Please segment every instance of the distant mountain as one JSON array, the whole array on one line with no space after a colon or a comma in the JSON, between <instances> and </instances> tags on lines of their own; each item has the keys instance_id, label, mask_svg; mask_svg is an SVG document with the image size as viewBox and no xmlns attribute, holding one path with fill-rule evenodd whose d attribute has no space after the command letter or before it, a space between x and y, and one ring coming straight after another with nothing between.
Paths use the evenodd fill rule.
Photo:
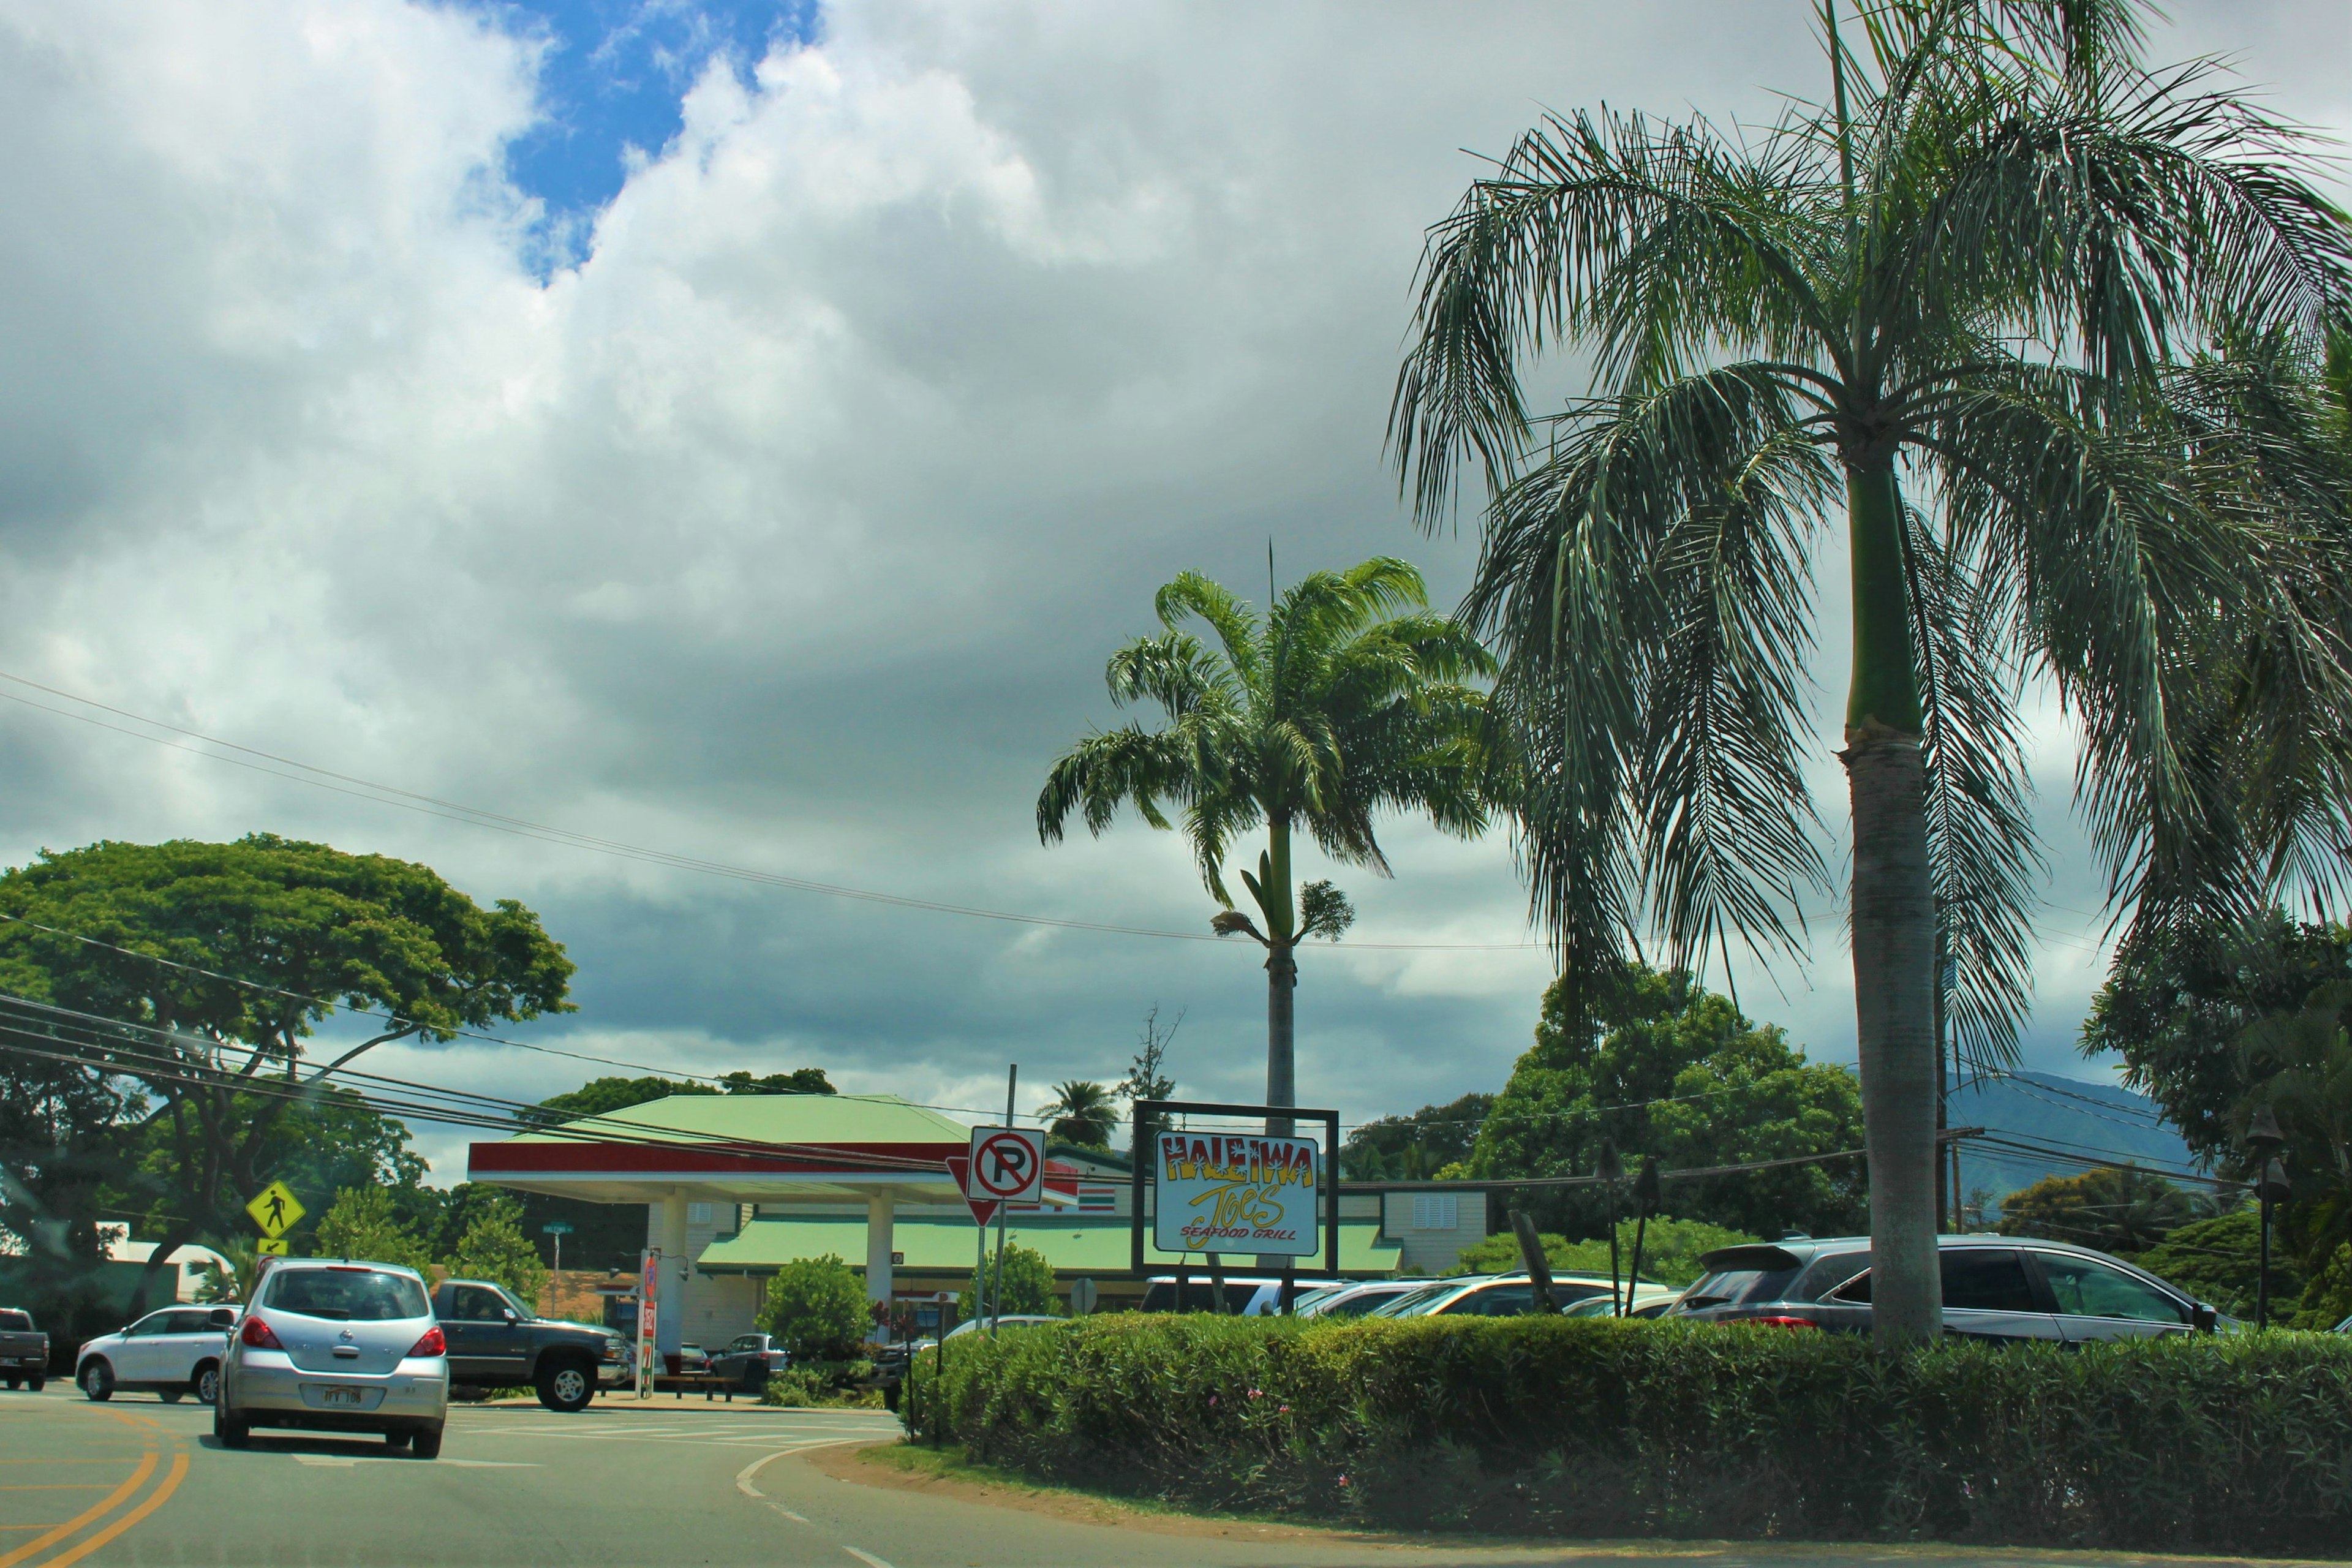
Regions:
<instances>
[{"instance_id":1,"label":"distant mountain","mask_svg":"<svg viewBox=\"0 0 2352 1568\"><path fill-rule=\"evenodd\" d=\"M2113 1085L2081 1081L2042 1073L2020 1072L2009 1078L1979 1080L1953 1094L1947 1111L1951 1126L1986 1128L1989 1132L2056 1148L2104 1163L2144 1163L2159 1170L2189 1166L2189 1152L2174 1128L2158 1121L2158 1109L2149 1098ZM2035 1155L1990 1150L1970 1143L1962 1147L1962 1194L1983 1188L2000 1197L2051 1174L2074 1174L2085 1167Z\"/></svg>"}]
</instances>

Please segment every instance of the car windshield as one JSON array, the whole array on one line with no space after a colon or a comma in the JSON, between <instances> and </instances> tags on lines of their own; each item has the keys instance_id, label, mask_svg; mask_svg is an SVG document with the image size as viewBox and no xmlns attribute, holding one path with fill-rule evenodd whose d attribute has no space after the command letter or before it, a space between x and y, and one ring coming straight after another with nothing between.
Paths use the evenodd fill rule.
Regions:
<instances>
[{"instance_id":1,"label":"car windshield","mask_svg":"<svg viewBox=\"0 0 2352 1568\"><path fill-rule=\"evenodd\" d=\"M1723 1270L1706 1275L1688 1289L1679 1304L1683 1310L1717 1305L1735 1304L1777 1299L1795 1278L1797 1269L1749 1269Z\"/></svg>"},{"instance_id":2,"label":"car windshield","mask_svg":"<svg viewBox=\"0 0 2352 1568\"><path fill-rule=\"evenodd\" d=\"M364 1268L331 1267L281 1271L272 1277L267 1305L276 1310L336 1321L382 1321L425 1317L429 1312L422 1285L413 1277Z\"/></svg>"},{"instance_id":3,"label":"car windshield","mask_svg":"<svg viewBox=\"0 0 2352 1568\"><path fill-rule=\"evenodd\" d=\"M1391 1317L1411 1314L1424 1306L1467 1288L1469 1281L1456 1279L1438 1282L1393 1298L1373 1308L1364 1315L1370 1317Z\"/></svg>"}]
</instances>

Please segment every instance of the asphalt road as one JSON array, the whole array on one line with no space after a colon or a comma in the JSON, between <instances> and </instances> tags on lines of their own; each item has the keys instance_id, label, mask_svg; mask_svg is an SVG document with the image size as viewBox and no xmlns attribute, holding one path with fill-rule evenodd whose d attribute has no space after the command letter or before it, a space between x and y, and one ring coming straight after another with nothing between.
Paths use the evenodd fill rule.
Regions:
<instances>
[{"instance_id":1,"label":"asphalt road","mask_svg":"<svg viewBox=\"0 0 2352 1568\"><path fill-rule=\"evenodd\" d=\"M388 1457L378 1441L257 1433L245 1452L215 1447L205 1406L128 1394L97 1405L55 1383L42 1394L0 1393L0 1568L60 1568L60 1564L232 1564L250 1568L315 1564L419 1565L822 1564L828 1568L1126 1568L1242 1564L1493 1565L1628 1560L1624 1554L1565 1549L1433 1549L1332 1539L1229 1540L1077 1522L1011 1508L845 1482L822 1474L801 1458L810 1448L897 1434L881 1413L794 1412L743 1407L656 1412L606 1400L569 1417L533 1408L457 1409L439 1459ZM1897 1555L1873 1552L1695 1552L1681 1547L1670 1561L1724 1568L1821 1561L1856 1564ZM1900 1552L1905 1566L2079 1562L2058 1554Z\"/></svg>"}]
</instances>

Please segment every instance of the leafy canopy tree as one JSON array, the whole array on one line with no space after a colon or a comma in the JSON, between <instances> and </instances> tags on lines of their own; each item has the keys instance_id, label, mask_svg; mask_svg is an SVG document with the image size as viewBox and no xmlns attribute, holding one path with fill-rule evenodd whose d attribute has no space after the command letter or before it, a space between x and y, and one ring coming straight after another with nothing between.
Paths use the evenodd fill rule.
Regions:
<instances>
[{"instance_id":1,"label":"leafy canopy tree","mask_svg":"<svg viewBox=\"0 0 2352 1568\"><path fill-rule=\"evenodd\" d=\"M1009 1240L1004 1249L1001 1284L995 1268L996 1253L989 1251L984 1268L992 1293L990 1311L992 1316L1058 1315L1051 1262L1040 1252ZM969 1283L959 1298L959 1317L969 1321L976 1310L976 1296Z\"/></svg>"},{"instance_id":2,"label":"leafy canopy tree","mask_svg":"<svg viewBox=\"0 0 2352 1568\"><path fill-rule=\"evenodd\" d=\"M481 1280L503 1285L535 1312L551 1273L520 1227L521 1210L511 1197L480 1205L446 1261L451 1277Z\"/></svg>"},{"instance_id":3,"label":"leafy canopy tree","mask_svg":"<svg viewBox=\"0 0 2352 1568\"><path fill-rule=\"evenodd\" d=\"M1494 669L1486 652L1454 622L1426 613L1426 588L1418 571L1399 559L1376 558L1344 572L1315 572L1281 595L1265 616L1219 584L1189 571L1160 589L1154 605L1164 632L1141 637L1111 656L1105 679L1118 706L1150 700L1166 712L1167 727L1150 731L1136 723L1086 737L1055 764L1035 807L1040 840L1055 844L1074 813L1098 837L1129 803L1153 828L1173 828L1163 805L1180 805L1202 880L1222 908L1211 923L1219 935L1244 934L1265 949L1269 989L1267 1104L1296 1105L1294 1059L1295 948L1310 935L1337 941L1355 918L1351 903L1328 880L1293 887L1293 833L1307 832L1330 859L1389 874L1373 826L1381 810L1424 812L1440 829L1467 837L1484 829L1483 692L1473 685ZM1267 845L1240 879L1258 910L1258 921L1234 909L1223 877L1236 838L1263 826ZM1208 628L1213 643L1185 628L1193 620ZM1268 1131L1288 1132L1287 1119L1276 1119Z\"/></svg>"},{"instance_id":4,"label":"leafy canopy tree","mask_svg":"<svg viewBox=\"0 0 2352 1568\"><path fill-rule=\"evenodd\" d=\"M822 1068L812 1068L761 1076L740 1070L723 1075L714 1083L698 1080L675 1080L651 1076L632 1079L614 1076L594 1079L578 1089L553 1096L539 1103L541 1108L554 1114L547 1120L559 1121L601 1116L675 1095L699 1094L833 1094L837 1092Z\"/></svg>"},{"instance_id":5,"label":"leafy canopy tree","mask_svg":"<svg viewBox=\"0 0 2352 1568\"><path fill-rule=\"evenodd\" d=\"M855 1356L869 1324L867 1304L858 1275L835 1254L816 1258L793 1260L782 1266L770 1280L760 1316L763 1330L779 1339L794 1359L845 1360Z\"/></svg>"},{"instance_id":6,"label":"leafy canopy tree","mask_svg":"<svg viewBox=\"0 0 2352 1568\"><path fill-rule=\"evenodd\" d=\"M2050 1175L2003 1198L1997 1230L2004 1235L2042 1237L2125 1255L2139 1254L2189 1224L2217 1216L2212 1202L2156 1174L2116 1168L2101 1168L2069 1176Z\"/></svg>"},{"instance_id":7,"label":"leafy canopy tree","mask_svg":"<svg viewBox=\"0 0 2352 1568\"><path fill-rule=\"evenodd\" d=\"M357 1186L341 1189L317 1226L313 1251L320 1257L342 1258L393 1264L424 1270L432 1260L427 1244L405 1225L390 1194L379 1186Z\"/></svg>"},{"instance_id":8,"label":"leafy canopy tree","mask_svg":"<svg viewBox=\"0 0 2352 1568\"><path fill-rule=\"evenodd\" d=\"M1686 1286L1702 1276L1701 1255L1717 1248L1756 1242L1761 1237L1736 1229L1661 1215L1651 1218L1641 1232L1643 1279L1673 1286ZM1556 1272L1607 1276L1612 1264L1607 1237L1572 1242L1560 1236L1546 1233L1539 1235L1549 1265ZM1515 1235L1499 1233L1462 1252L1453 1274L1514 1271L1522 1268L1522 1256ZM1630 1268L1637 1235L1637 1222L1625 1219L1619 1224L1618 1267Z\"/></svg>"},{"instance_id":9,"label":"leafy canopy tree","mask_svg":"<svg viewBox=\"0 0 2352 1568\"><path fill-rule=\"evenodd\" d=\"M1698 987L1688 973L1625 963L1600 978L1562 977L1547 989L1533 1047L1522 1056L1478 1131L1469 1165L1481 1179L1591 1174L1604 1142L1618 1149L1630 1173L1642 1159L1657 1159L1667 1171L1853 1151L1863 1145L1859 1091L1852 1075L1839 1068L1810 1063L1777 1026L1754 1025L1727 998ZM1666 1199L1682 1216L1773 1237L1793 1228L1815 1235L1848 1234L1858 1228L1867 1204L1860 1160L1844 1160L1673 1182ZM1607 1235L1608 1198L1594 1188L1530 1197L1541 1222L1579 1236Z\"/></svg>"},{"instance_id":10,"label":"leafy canopy tree","mask_svg":"<svg viewBox=\"0 0 2352 1568\"><path fill-rule=\"evenodd\" d=\"M2242 1210L2186 1224L2133 1258L2133 1262L2231 1316L2251 1321L2256 1300L2259 1261L2259 1218L2252 1209ZM2309 1294L2296 1260L2273 1249L2271 1279L2274 1312L2279 1303Z\"/></svg>"},{"instance_id":11,"label":"leafy canopy tree","mask_svg":"<svg viewBox=\"0 0 2352 1568\"><path fill-rule=\"evenodd\" d=\"M1348 1180L1363 1181L1426 1179L1442 1168L1467 1160L1481 1124L1495 1102L1495 1095L1473 1091L1448 1104L1425 1106L1409 1115L1381 1117L1350 1131L1341 1149L1342 1168Z\"/></svg>"},{"instance_id":12,"label":"leafy canopy tree","mask_svg":"<svg viewBox=\"0 0 2352 1568\"><path fill-rule=\"evenodd\" d=\"M146 1096L134 1086L96 1069L25 1055L0 1052L0 1232L17 1264L9 1285L16 1300L60 1335L102 1332L117 1325L117 1303L99 1287L112 1196L129 1183L131 1167L127 1148L147 1110Z\"/></svg>"},{"instance_id":13,"label":"leafy canopy tree","mask_svg":"<svg viewBox=\"0 0 2352 1568\"><path fill-rule=\"evenodd\" d=\"M1546 119L1431 232L1412 342L1393 395L1391 443L1425 523L1449 519L1456 474L1474 466L1488 489L1482 563L1462 613L1505 657L1494 700L1526 757L1522 819L1536 908L1580 973L1645 928L1663 931L1674 963L1801 949L1801 895L1827 882L1803 770L1817 560L1843 554L1853 587L1843 751L1853 819L1850 908L1881 1344L1938 1331L1933 1129L1940 1012L1979 1059L2010 1057L2030 977L2029 921L2039 857L2025 806L2017 689L2027 674L2052 680L2083 735L2078 794L2116 898L2147 930L2294 879L2337 883L2352 701L2345 653L2345 489L2311 369L2352 274L2345 216L2310 184L2311 139L2218 89L2215 63L2144 70L2142 0L1866 0L1855 45L1822 0L1829 81L1766 132L1604 113ZM1594 395L1538 420L1523 391L1525 363L1572 343L1594 354Z\"/></svg>"},{"instance_id":14,"label":"leafy canopy tree","mask_svg":"<svg viewBox=\"0 0 2352 1568\"><path fill-rule=\"evenodd\" d=\"M1076 1144L1108 1149L1111 1133L1119 1122L1112 1091L1100 1083L1087 1080L1068 1080L1055 1086L1055 1098L1039 1108L1038 1115L1056 1118L1048 1128L1049 1137Z\"/></svg>"},{"instance_id":15,"label":"leafy canopy tree","mask_svg":"<svg viewBox=\"0 0 2352 1568\"><path fill-rule=\"evenodd\" d=\"M88 1050L122 1076L144 1083L159 1108L160 1175L169 1201L155 1204L158 1260L189 1239L243 1237L245 1200L274 1173L274 1136L294 1103L335 1068L391 1039L448 1040L458 1031L572 1010L565 993L574 966L529 909L510 900L483 909L424 866L257 833L232 843L100 844L39 858L0 877L0 990L131 1025L80 1031ZM390 1016L305 1078L305 1040L340 1005Z\"/></svg>"}]
</instances>

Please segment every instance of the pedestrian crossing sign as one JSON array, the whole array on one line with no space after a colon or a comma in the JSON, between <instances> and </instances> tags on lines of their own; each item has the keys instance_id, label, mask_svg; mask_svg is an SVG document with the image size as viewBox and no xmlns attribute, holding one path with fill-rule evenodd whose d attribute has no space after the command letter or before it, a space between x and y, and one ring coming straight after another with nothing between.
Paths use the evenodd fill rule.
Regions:
<instances>
[{"instance_id":1,"label":"pedestrian crossing sign","mask_svg":"<svg viewBox=\"0 0 2352 1568\"><path fill-rule=\"evenodd\" d=\"M283 1237L272 1239L262 1239L257 1242L254 1251L258 1255L283 1257L290 1256L290 1241Z\"/></svg>"},{"instance_id":2,"label":"pedestrian crossing sign","mask_svg":"<svg viewBox=\"0 0 2352 1568\"><path fill-rule=\"evenodd\" d=\"M274 1240L281 1237L296 1224L306 1212L283 1181L273 1181L246 1205L246 1210L264 1237Z\"/></svg>"}]
</instances>

